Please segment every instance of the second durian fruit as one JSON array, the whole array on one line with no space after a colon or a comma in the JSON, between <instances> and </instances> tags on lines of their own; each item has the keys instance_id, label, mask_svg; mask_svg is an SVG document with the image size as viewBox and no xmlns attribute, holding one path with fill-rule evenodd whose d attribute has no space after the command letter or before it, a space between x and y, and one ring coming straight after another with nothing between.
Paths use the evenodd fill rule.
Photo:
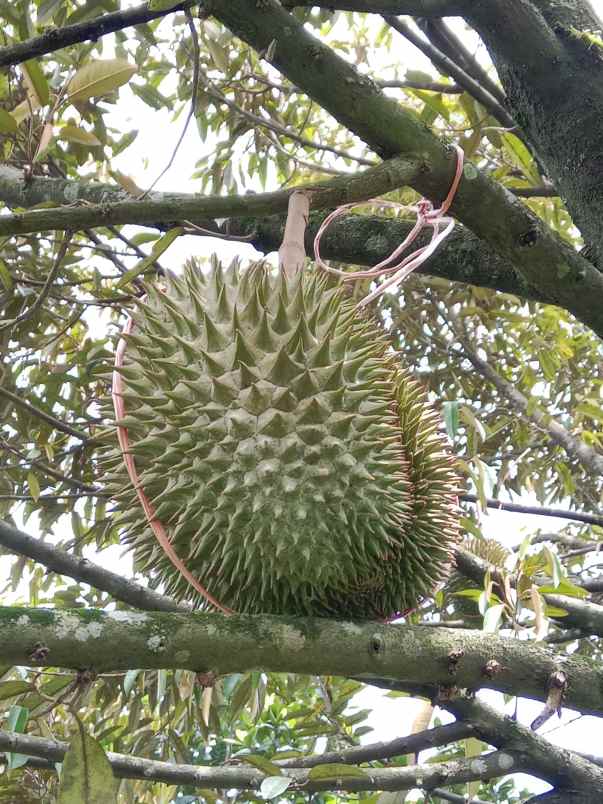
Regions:
<instances>
[{"instance_id":1,"label":"second durian fruit","mask_svg":"<svg viewBox=\"0 0 603 804\"><path fill-rule=\"evenodd\" d=\"M455 477L436 415L428 407L424 391L400 365L378 325L367 313L358 313L344 289L322 273L308 269L289 279L259 263L243 270L235 263L224 269L215 259L209 270L191 263L180 277L168 276L161 291L152 287L137 308L121 371L130 448L143 487L180 558L206 589L225 606L239 612L385 619L416 605L445 576L457 531ZM204 601L167 559L151 531L117 448L106 455L107 489L115 497L121 538L135 550L136 567L162 582L167 594L204 606Z\"/></svg>"}]
</instances>

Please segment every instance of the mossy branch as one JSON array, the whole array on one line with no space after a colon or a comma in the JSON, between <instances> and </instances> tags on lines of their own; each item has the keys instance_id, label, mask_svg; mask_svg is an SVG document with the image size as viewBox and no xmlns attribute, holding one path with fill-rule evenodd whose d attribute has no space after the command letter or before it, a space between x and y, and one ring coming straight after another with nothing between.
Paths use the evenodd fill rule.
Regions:
<instances>
[{"instance_id":1,"label":"mossy branch","mask_svg":"<svg viewBox=\"0 0 603 804\"><path fill-rule=\"evenodd\" d=\"M547 680L561 667L569 679L566 704L588 714L603 713L603 668L598 663L579 656L558 655L553 649L491 634L461 629L447 629L366 622L346 622L315 618L204 614L150 613L89 609L55 610L35 608L0 607L0 642L5 663L28 666L56 666L76 669L89 668L99 672L146 668L179 668L219 674L243 672L257 667L269 672L392 678L401 682L474 689L483 687L545 701ZM494 661L500 665L502 671L489 678L486 665ZM454 678L451 674L450 652L463 657L454 663ZM37 645L43 645L48 651L35 651Z\"/></svg>"}]
</instances>

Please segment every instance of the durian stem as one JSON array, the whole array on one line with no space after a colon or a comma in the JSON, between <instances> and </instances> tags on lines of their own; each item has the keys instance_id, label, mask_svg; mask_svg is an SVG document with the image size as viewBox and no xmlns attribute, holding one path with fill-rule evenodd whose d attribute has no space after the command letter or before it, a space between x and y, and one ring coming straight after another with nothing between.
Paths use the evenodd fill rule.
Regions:
<instances>
[{"instance_id":1,"label":"durian stem","mask_svg":"<svg viewBox=\"0 0 603 804\"><path fill-rule=\"evenodd\" d=\"M296 191L291 194L288 204L288 210L283 239L279 252L279 268L290 278L303 269L304 262L306 255L304 241L304 236L309 216L309 197L307 193Z\"/></svg>"}]
</instances>

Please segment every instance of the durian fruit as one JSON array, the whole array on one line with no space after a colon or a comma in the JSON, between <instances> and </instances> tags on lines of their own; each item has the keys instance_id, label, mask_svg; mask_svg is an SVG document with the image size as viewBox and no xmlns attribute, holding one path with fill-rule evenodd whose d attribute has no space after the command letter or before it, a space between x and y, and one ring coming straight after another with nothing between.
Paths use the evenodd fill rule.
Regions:
<instances>
[{"instance_id":1,"label":"durian fruit","mask_svg":"<svg viewBox=\"0 0 603 804\"><path fill-rule=\"evenodd\" d=\"M471 589L480 589L477 583L469 579L455 568L450 574L442 590L444 595L444 607L453 606L454 610L454 616L462 615L469 625L473 622L481 628L482 616L479 610L477 601L471 598L458 595L460 591ZM503 569L511 553L507 548L495 539L480 537L472 537L463 541L462 546L470 553L496 567Z\"/></svg>"},{"instance_id":2,"label":"durian fruit","mask_svg":"<svg viewBox=\"0 0 603 804\"><path fill-rule=\"evenodd\" d=\"M346 291L323 273L308 269L288 278L259 263L243 270L236 262L225 269L214 259L209 270L190 263L181 277L166 276L164 289L149 287L146 299L137 306L121 372L130 448L144 490L188 570L225 606L240 612L384 619L416 605L445 576L457 530L454 470L439 431L438 419L427 405L424 391L401 367L375 320L357 312ZM204 606L204 601L167 559L149 527L117 449L113 448L105 458L107 487L115 500L123 540L135 550L136 566L163 583L167 594Z\"/></svg>"}]
</instances>

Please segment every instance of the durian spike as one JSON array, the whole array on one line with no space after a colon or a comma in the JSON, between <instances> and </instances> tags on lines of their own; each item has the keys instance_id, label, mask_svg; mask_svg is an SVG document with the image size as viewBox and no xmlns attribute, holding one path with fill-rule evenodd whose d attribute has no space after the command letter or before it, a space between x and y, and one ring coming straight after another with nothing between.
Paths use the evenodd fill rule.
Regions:
<instances>
[{"instance_id":1,"label":"durian spike","mask_svg":"<svg viewBox=\"0 0 603 804\"><path fill-rule=\"evenodd\" d=\"M159 544L172 564L195 590L220 611L229 615L233 611L225 607L205 589L186 567L174 549L168 535L156 514L154 507L147 497L142 486L129 445L128 431L126 427L118 424L117 429L118 440L128 474L148 521L149 525ZM123 380L120 370L123 365L123 360L126 348L126 340L123 336L118 343L115 358L115 370L113 374L112 393L114 407L117 422L123 420L126 414L123 393ZM123 335L129 335L133 327L133 319L129 318L123 330Z\"/></svg>"},{"instance_id":2,"label":"durian spike","mask_svg":"<svg viewBox=\"0 0 603 804\"><path fill-rule=\"evenodd\" d=\"M306 255L304 241L304 237L309 215L309 196L303 192L295 191L289 196L288 210L283 239L279 252L279 267L286 277L290 278L303 269Z\"/></svg>"}]
</instances>

